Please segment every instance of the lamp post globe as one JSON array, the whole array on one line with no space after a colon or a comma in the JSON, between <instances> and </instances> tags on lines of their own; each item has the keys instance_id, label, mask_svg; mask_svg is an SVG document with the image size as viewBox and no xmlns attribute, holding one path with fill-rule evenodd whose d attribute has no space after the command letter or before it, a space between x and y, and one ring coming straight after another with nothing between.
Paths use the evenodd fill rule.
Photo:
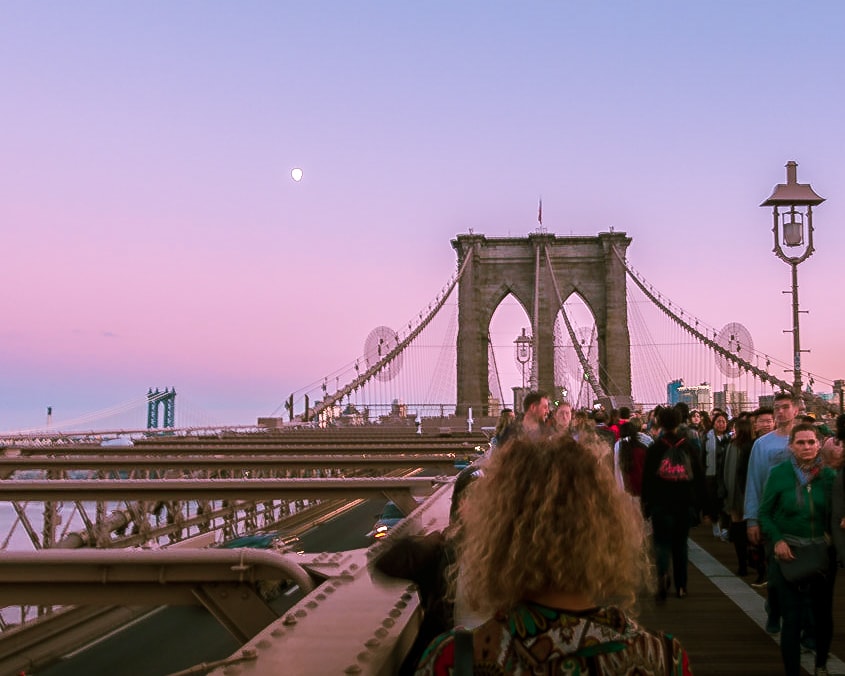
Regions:
<instances>
[{"instance_id":1,"label":"lamp post globe","mask_svg":"<svg viewBox=\"0 0 845 676\"><path fill-rule=\"evenodd\" d=\"M532 338L528 336L524 327L521 334L514 341L516 348L516 359L522 368L522 388L524 391L525 385L525 365L531 360L532 342Z\"/></svg>"}]
</instances>

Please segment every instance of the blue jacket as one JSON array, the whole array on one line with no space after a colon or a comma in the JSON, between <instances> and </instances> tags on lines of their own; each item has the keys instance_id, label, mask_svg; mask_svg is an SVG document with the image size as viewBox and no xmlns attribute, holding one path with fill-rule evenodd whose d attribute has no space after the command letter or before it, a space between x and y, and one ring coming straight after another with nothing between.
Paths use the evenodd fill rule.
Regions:
<instances>
[{"instance_id":1,"label":"blue jacket","mask_svg":"<svg viewBox=\"0 0 845 676\"><path fill-rule=\"evenodd\" d=\"M744 518L748 520L748 526L758 526L758 513L766 481L772 468L789 458L788 441L788 436L778 434L776 430L757 439L752 447L748 468L746 485Z\"/></svg>"}]
</instances>

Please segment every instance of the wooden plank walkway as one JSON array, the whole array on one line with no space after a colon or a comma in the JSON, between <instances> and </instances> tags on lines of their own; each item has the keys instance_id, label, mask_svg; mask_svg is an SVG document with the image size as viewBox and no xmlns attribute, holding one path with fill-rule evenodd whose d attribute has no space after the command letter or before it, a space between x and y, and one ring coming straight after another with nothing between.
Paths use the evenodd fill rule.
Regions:
<instances>
[{"instance_id":1,"label":"wooden plank walkway","mask_svg":"<svg viewBox=\"0 0 845 676\"><path fill-rule=\"evenodd\" d=\"M691 532L689 582L689 597L679 600L671 592L665 605L657 606L652 598L641 598L639 618L643 626L672 633L680 639L689 653L692 667L696 676L730 676L736 674L771 676L783 673L778 638L765 633L765 589L757 590L750 586L754 573L745 578L738 578L734 573L737 565L733 545L714 538L708 526L700 526ZM845 584L840 578L834 592L834 635L828 667L830 674L845 675ZM805 653L801 661L807 673L813 674L813 653Z\"/></svg>"}]
</instances>

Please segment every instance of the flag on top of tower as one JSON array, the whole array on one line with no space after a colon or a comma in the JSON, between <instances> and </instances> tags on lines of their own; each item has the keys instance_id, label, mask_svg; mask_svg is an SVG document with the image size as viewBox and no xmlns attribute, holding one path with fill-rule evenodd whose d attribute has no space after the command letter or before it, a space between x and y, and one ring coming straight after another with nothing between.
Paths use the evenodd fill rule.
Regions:
<instances>
[{"instance_id":1,"label":"flag on top of tower","mask_svg":"<svg viewBox=\"0 0 845 676\"><path fill-rule=\"evenodd\" d=\"M539 198L538 213L538 221L541 226L542 226L542 198Z\"/></svg>"}]
</instances>

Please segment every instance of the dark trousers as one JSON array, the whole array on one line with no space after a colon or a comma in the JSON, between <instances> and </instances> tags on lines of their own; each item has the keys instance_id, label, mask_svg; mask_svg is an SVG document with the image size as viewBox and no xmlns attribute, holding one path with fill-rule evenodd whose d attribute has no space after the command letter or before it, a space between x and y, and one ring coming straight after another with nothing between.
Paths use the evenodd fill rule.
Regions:
<instances>
[{"instance_id":1,"label":"dark trousers","mask_svg":"<svg viewBox=\"0 0 845 676\"><path fill-rule=\"evenodd\" d=\"M773 545L768 540L765 543L767 577L766 575L767 593L767 606L768 622L775 624L780 622L782 615L780 597L780 583L784 581L778 570L776 574L772 571L777 565L777 560L774 555Z\"/></svg>"},{"instance_id":2,"label":"dark trousers","mask_svg":"<svg viewBox=\"0 0 845 676\"><path fill-rule=\"evenodd\" d=\"M799 676L801 669L800 661L801 651L800 641L802 628L806 628L807 606L811 608L813 621L816 647L815 666L825 666L830 648L833 628L832 613L833 587L836 571L835 560L831 551L831 561L826 575L816 575L800 583L789 583L783 577L777 559L770 559L769 576L769 584L776 589L782 620L781 637L780 646L786 676Z\"/></svg>"},{"instance_id":3,"label":"dark trousers","mask_svg":"<svg viewBox=\"0 0 845 676\"><path fill-rule=\"evenodd\" d=\"M674 512L665 512L661 510L654 510L652 517L653 539L654 543L657 572L659 578L668 573L670 557L672 562L672 570L676 589L687 588L688 545L687 541L690 527L689 509L681 508Z\"/></svg>"},{"instance_id":4,"label":"dark trousers","mask_svg":"<svg viewBox=\"0 0 845 676\"><path fill-rule=\"evenodd\" d=\"M730 527L730 538L734 545L738 564L738 573L741 577L747 574L748 558L748 548L749 544L747 536L747 528L745 520L740 522L731 522Z\"/></svg>"},{"instance_id":5,"label":"dark trousers","mask_svg":"<svg viewBox=\"0 0 845 676\"><path fill-rule=\"evenodd\" d=\"M707 504L705 506L704 512L711 520L715 524L720 524L723 505L724 500L719 495L719 483L717 477L709 477L705 477L706 495Z\"/></svg>"}]
</instances>

